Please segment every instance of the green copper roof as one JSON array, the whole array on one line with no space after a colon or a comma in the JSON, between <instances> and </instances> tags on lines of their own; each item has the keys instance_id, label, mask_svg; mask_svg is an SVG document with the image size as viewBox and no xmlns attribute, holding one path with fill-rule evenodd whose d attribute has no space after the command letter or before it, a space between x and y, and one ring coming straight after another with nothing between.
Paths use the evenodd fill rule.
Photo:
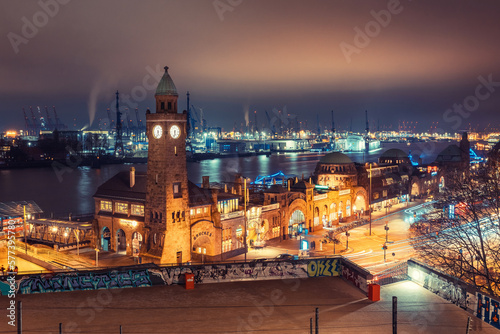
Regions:
<instances>
[{"instance_id":1,"label":"green copper roof","mask_svg":"<svg viewBox=\"0 0 500 334\"><path fill-rule=\"evenodd\" d=\"M352 160L346 155L340 152L333 152L328 154L327 154L321 158L319 162L321 163L328 164L347 164L352 163Z\"/></svg>"},{"instance_id":2,"label":"green copper roof","mask_svg":"<svg viewBox=\"0 0 500 334\"><path fill-rule=\"evenodd\" d=\"M178 96L178 94L174 83L172 79L168 73L168 66L164 66L165 72L158 85L156 91L155 96L158 95L173 95Z\"/></svg>"}]
</instances>

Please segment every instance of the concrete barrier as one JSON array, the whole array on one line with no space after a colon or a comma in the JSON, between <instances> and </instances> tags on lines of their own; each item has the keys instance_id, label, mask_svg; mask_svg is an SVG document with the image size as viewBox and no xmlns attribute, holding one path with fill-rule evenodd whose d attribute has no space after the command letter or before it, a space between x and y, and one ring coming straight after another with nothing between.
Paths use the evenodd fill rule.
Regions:
<instances>
[{"instance_id":1,"label":"concrete barrier","mask_svg":"<svg viewBox=\"0 0 500 334\"><path fill-rule=\"evenodd\" d=\"M427 289L435 294L467 311L485 322L495 327L500 329L499 316L500 298L489 295L484 293L473 286L457 278L430 267L423 263L411 258L408 262L408 274L411 280Z\"/></svg>"},{"instance_id":2,"label":"concrete barrier","mask_svg":"<svg viewBox=\"0 0 500 334\"><path fill-rule=\"evenodd\" d=\"M260 262L232 263L217 263L201 265L169 266L164 267L148 264L128 267L83 271L62 272L50 274L26 275L20 275L16 276L17 294L24 294L120 288L144 287L160 285L185 284L185 273L193 274L195 284L243 281L308 278L319 277L342 277L367 293L367 280L371 279L369 272L342 257L334 257L317 258L283 261L277 261L273 260ZM4 278L0 278L0 284L6 284Z\"/></svg>"}]
</instances>

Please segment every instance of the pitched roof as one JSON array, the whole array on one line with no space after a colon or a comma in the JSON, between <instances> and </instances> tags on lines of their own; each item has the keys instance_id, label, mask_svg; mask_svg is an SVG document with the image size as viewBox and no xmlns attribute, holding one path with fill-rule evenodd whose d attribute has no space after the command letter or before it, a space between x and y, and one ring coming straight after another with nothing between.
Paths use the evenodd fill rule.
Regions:
<instances>
[{"instance_id":1,"label":"pitched roof","mask_svg":"<svg viewBox=\"0 0 500 334\"><path fill-rule=\"evenodd\" d=\"M135 201L146 201L146 193L147 185L145 172L135 172L135 183L134 187L130 188L130 172L126 171L121 171L98 187L94 197L109 198L116 198Z\"/></svg>"},{"instance_id":2,"label":"pitched roof","mask_svg":"<svg viewBox=\"0 0 500 334\"><path fill-rule=\"evenodd\" d=\"M190 181L188 181L189 203L190 205L194 205L194 206L198 205L211 204L213 203L212 197L210 189L202 188L198 187L197 185Z\"/></svg>"}]
</instances>

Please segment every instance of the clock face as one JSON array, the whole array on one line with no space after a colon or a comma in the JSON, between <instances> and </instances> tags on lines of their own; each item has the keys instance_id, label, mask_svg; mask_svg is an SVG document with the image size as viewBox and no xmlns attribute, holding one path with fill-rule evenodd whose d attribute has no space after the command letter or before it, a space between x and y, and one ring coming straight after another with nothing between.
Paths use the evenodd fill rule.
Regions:
<instances>
[{"instance_id":1,"label":"clock face","mask_svg":"<svg viewBox=\"0 0 500 334\"><path fill-rule=\"evenodd\" d=\"M155 125L153 128L153 136L157 139L161 138L163 131L161 126L159 125Z\"/></svg>"},{"instance_id":2,"label":"clock face","mask_svg":"<svg viewBox=\"0 0 500 334\"><path fill-rule=\"evenodd\" d=\"M180 128L176 125L172 125L170 129L170 134L172 138L177 139L180 135Z\"/></svg>"}]
</instances>

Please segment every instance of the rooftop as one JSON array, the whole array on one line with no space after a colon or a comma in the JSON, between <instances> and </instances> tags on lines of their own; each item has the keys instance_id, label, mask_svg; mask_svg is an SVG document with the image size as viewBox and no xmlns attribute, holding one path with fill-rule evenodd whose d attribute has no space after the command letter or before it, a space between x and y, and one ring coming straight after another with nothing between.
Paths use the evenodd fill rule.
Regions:
<instances>
[{"instance_id":1,"label":"rooftop","mask_svg":"<svg viewBox=\"0 0 500 334\"><path fill-rule=\"evenodd\" d=\"M178 96L178 95L175 84L174 83L168 72L168 66L164 66L165 72L160 81L157 87L155 95L173 95Z\"/></svg>"},{"instance_id":2,"label":"rooftop","mask_svg":"<svg viewBox=\"0 0 500 334\"><path fill-rule=\"evenodd\" d=\"M319 163L328 164L348 164L353 163L352 161L347 155L340 152L334 152L327 154L320 159Z\"/></svg>"}]
</instances>

